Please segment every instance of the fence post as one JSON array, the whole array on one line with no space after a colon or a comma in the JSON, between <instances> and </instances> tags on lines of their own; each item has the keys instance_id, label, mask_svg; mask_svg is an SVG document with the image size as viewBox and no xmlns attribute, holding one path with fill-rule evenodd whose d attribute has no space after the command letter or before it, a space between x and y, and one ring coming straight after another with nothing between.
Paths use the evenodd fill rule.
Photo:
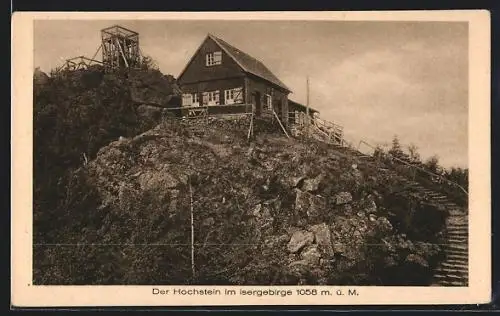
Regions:
<instances>
[{"instance_id":1,"label":"fence post","mask_svg":"<svg viewBox=\"0 0 500 316\"><path fill-rule=\"evenodd\" d=\"M188 178L189 185L190 201L190 211L191 231L191 265L193 279L195 276L195 271L194 250L194 224L193 203L193 198L191 180L191 175L189 175Z\"/></svg>"}]
</instances>

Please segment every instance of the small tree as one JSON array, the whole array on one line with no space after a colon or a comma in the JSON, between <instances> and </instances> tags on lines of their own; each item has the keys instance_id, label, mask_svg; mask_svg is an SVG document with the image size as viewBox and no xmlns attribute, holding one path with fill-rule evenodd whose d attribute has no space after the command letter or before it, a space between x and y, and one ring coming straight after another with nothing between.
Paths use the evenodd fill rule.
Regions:
<instances>
[{"instance_id":1,"label":"small tree","mask_svg":"<svg viewBox=\"0 0 500 316\"><path fill-rule=\"evenodd\" d=\"M392 146L390 150L388 152L390 155L396 158L406 161L408 161L408 155L403 152L399 139L397 135L395 135L392 141Z\"/></svg>"},{"instance_id":2,"label":"small tree","mask_svg":"<svg viewBox=\"0 0 500 316\"><path fill-rule=\"evenodd\" d=\"M418 147L412 143L408 146L409 156L410 163L415 164L421 164L420 155L418 152Z\"/></svg>"},{"instance_id":3,"label":"small tree","mask_svg":"<svg viewBox=\"0 0 500 316\"><path fill-rule=\"evenodd\" d=\"M373 154L373 158L374 157L378 159L382 159L381 160L385 158L385 154L383 148L379 145L377 145L374 150Z\"/></svg>"},{"instance_id":4,"label":"small tree","mask_svg":"<svg viewBox=\"0 0 500 316\"><path fill-rule=\"evenodd\" d=\"M433 156L427 159L425 163L425 165L426 169L430 171L430 172L437 173L440 171L439 161L439 157L437 155L433 155Z\"/></svg>"},{"instance_id":5,"label":"small tree","mask_svg":"<svg viewBox=\"0 0 500 316\"><path fill-rule=\"evenodd\" d=\"M141 68L144 70L159 70L159 68L156 62L149 56L144 56L141 60Z\"/></svg>"}]
</instances>

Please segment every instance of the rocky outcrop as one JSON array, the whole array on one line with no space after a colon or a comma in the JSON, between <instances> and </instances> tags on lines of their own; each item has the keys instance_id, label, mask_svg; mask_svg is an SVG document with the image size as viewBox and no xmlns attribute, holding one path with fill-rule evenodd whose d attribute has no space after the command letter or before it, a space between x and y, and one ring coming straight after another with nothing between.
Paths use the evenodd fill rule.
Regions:
<instances>
[{"instance_id":1,"label":"rocky outcrop","mask_svg":"<svg viewBox=\"0 0 500 316\"><path fill-rule=\"evenodd\" d=\"M102 275L112 275L113 279L134 284L183 284L187 282L203 284L355 284L373 285L392 280L404 284L406 277L400 267L422 267L424 273L434 267L439 251L426 240L416 240L400 233L400 213L392 215L383 188L391 185L381 176L376 177L367 170L352 169L353 157L336 149L317 143L304 143L275 134L267 134L247 143L248 119L188 122L167 120L146 133L112 142L97 153L97 157L79 170L87 185L95 189L97 197L91 203L76 197L74 205L100 205L95 209L89 206L87 214L69 207L59 215L68 220L80 215L78 234L56 236L61 242L84 243L107 242L111 244L151 244L157 247L130 247L125 250L109 249L105 256L113 256L113 260L103 259L104 254L95 249L89 249L85 254L68 251L57 262L75 262L94 283L103 284ZM69 280L80 277L45 266L42 260L37 260L35 275L60 280L62 275ZM193 218L195 252L196 280L191 279L191 213ZM37 249L37 258L54 255ZM70 187L71 194L83 191L80 187ZM101 266L104 262L113 262L113 267Z\"/></svg>"}]
</instances>

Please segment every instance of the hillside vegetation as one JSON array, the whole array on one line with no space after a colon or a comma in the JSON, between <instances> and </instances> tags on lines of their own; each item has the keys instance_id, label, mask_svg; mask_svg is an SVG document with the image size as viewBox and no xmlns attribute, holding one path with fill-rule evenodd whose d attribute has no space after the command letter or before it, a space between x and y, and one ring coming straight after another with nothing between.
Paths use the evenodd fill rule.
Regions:
<instances>
[{"instance_id":1,"label":"hillside vegetation","mask_svg":"<svg viewBox=\"0 0 500 316\"><path fill-rule=\"evenodd\" d=\"M286 284L427 285L442 254L438 241L446 216L441 207L430 203L417 192L402 191L399 181L386 169L362 161L348 149L341 149L319 142L286 138L274 124L256 121L255 138L247 140L248 119L212 119L207 122L187 122L141 114L141 102L167 105L176 93L175 81L158 72L112 75L95 69L48 78L43 84L35 85L35 137L34 284ZM191 213L194 227L194 274L191 262Z\"/></svg>"}]
</instances>

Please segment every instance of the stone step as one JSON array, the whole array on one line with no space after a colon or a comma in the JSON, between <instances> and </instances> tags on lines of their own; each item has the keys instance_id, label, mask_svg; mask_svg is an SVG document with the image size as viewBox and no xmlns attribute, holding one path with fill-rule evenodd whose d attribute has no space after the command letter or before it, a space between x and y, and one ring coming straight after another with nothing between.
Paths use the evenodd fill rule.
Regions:
<instances>
[{"instance_id":1,"label":"stone step","mask_svg":"<svg viewBox=\"0 0 500 316\"><path fill-rule=\"evenodd\" d=\"M445 235L449 237L461 237L468 238L468 230L460 230L454 229L456 230L448 230Z\"/></svg>"},{"instance_id":2,"label":"stone step","mask_svg":"<svg viewBox=\"0 0 500 316\"><path fill-rule=\"evenodd\" d=\"M448 244L467 244L468 242L468 238L452 238L448 239Z\"/></svg>"},{"instance_id":3,"label":"stone step","mask_svg":"<svg viewBox=\"0 0 500 316\"><path fill-rule=\"evenodd\" d=\"M453 236L448 235L447 238L447 242L444 243L452 244L456 242L459 243L467 243L468 241L468 236L466 235L451 235Z\"/></svg>"},{"instance_id":4,"label":"stone step","mask_svg":"<svg viewBox=\"0 0 500 316\"><path fill-rule=\"evenodd\" d=\"M468 279L466 275L465 277L462 275L452 274L446 273L442 274L438 272L438 273L434 275L434 278L444 280L457 281L464 280Z\"/></svg>"},{"instance_id":5,"label":"stone step","mask_svg":"<svg viewBox=\"0 0 500 316\"><path fill-rule=\"evenodd\" d=\"M453 259L448 257L442 264L448 264L458 266L468 266L468 258L459 258Z\"/></svg>"},{"instance_id":6,"label":"stone step","mask_svg":"<svg viewBox=\"0 0 500 316\"><path fill-rule=\"evenodd\" d=\"M447 274L463 276L464 274L466 275L468 274L468 270L467 268L453 267L441 266L436 269L436 273L444 274L449 275Z\"/></svg>"},{"instance_id":7,"label":"stone step","mask_svg":"<svg viewBox=\"0 0 500 316\"><path fill-rule=\"evenodd\" d=\"M444 232L442 233L446 233L449 237L450 235L463 236L468 236L468 226L467 228L461 227L463 228L456 228L448 229Z\"/></svg>"},{"instance_id":8,"label":"stone step","mask_svg":"<svg viewBox=\"0 0 500 316\"><path fill-rule=\"evenodd\" d=\"M468 216L467 211L462 209L456 209L447 207L447 208L446 212L450 215L448 216L459 217L464 217Z\"/></svg>"},{"instance_id":9,"label":"stone step","mask_svg":"<svg viewBox=\"0 0 500 316\"><path fill-rule=\"evenodd\" d=\"M446 223L447 228L467 228L468 226L468 221L463 220L462 222L458 222L460 221L456 219L451 219L453 220L447 220Z\"/></svg>"},{"instance_id":10,"label":"stone step","mask_svg":"<svg viewBox=\"0 0 500 316\"><path fill-rule=\"evenodd\" d=\"M448 231L444 234L448 239L453 238L469 238L467 230L455 230L453 231Z\"/></svg>"},{"instance_id":11,"label":"stone step","mask_svg":"<svg viewBox=\"0 0 500 316\"><path fill-rule=\"evenodd\" d=\"M467 251L468 249L468 244L446 244L442 246L446 249L453 250Z\"/></svg>"},{"instance_id":12,"label":"stone step","mask_svg":"<svg viewBox=\"0 0 500 316\"><path fill-rule=\"evenodd\" d=\"M446 227L445 227L448 232L463 232L467 233L468 231L468 225L461 225L449 224L451 225L446 225Z\"/></svg>"},{"instance_id":13,"label":"stone step","mask_svg":"<svg viewBox=\"0 0 500 316\"><path fill-rule=\"evenodd\" d=\"M461 211L448 211L448 215L449 214L446 219L446 220L451 221L468 222L469 218L468 218L467 214Z\"/></svg>"},{"instance_id":14,"label":"stone step","mask_svg":"<svg viewBox=\"0 0 500 316\"><path fill-rule=\"evenodd\" d=\"M448 239L453 238L468 238L468 232L466 231L448 231L445 235Z\"/></svg>"},{"instance_id":15,"label":"stone step","mask_svg":"<svg viewBox=\"0 0 500 316\"><path fill-rule=\"evenodd\" d=\"M455 225L451 226L451 225L446 227L447 232L464 233L468 233L468 226L466 225L461 226Z\"/></svg>"},{"instance_id":16,"label":"stone step","mask_svg":"<svg viewBox=\"0 0 500 316\"><path fill-rule=\"evenodd\" d=\"M459 270L464 271L468 271L468 265L466 264L461 263L457 263L445 261L441 264L443 268L450 268Z\"/></svg>"},{"instance_id":17,"label":"stone step","mask_svg":"<svg viewBox=\"0 0 500 316\"><path fill-rule=\"evenodd\" d=\"M448 236L448 239L443 242L443 244L455 244L455 243L459 244L468 243L468 237L466 236Z\"/></svg>"},{"instance_id":18,"label":"stone step","mask_svg":"<svg viewBox=\"0 0 500 316\"><path fill-rule=\"evenodd\" d=\"M432 196L430 197L432 201L439 203L442 203L448 200L447 199L446 197L440 197L438 196L434 197L436 196Z\"/></svg>"},{"instance_id":19,"label":"stone step","mask_svg":"<svg viewBox=\"0 0 500 316\"><path fill-rule=\"evenodd\" d=\"M455 224L451 225L447 225L446 228L447 232L462 233L468 233L468 225L458 225Z\"/></svg>"},{"instance_id":20,"label":"stone step","mask_svg":"<svg viewBox=\"0 0 500 316\"><path fill-rule=\"evenodd\" d=\"M450 225L451 224L456 224L459 226L461 226L468 225L469 219L468 221L468 217L461 215L455 216L457 215L451 215L453 216L448 216L447 220L446 218L446 223Z\"/></svg>"},{"instance_id":21,"label":"stone step","mask_svg":"<svg viewBox=\"0 0 500 316\"><path fill-rule=\"evenodd\" d=\"M447 255L451 255L466 256L468 257L469 254L467 249L461 249L444 246L443 245L443 250L445 251Z\"/></svg>"},{"instance_id":22,"label":"stone step","mask_svg":"<svg viewBox=\"0 0 500 316\"><path fill-rule=\"evenodd\" d=\"M469 259L468 253L454 253L446 252L445 255L447 263L448 261L457 260L462 260L466 262L468 262L468 257Z\"/></svg>"},{"instance_id":23,"label":"stone step","mask_svg":"<svg viewBox=\"0 0 500 316\"><path fill-rule=\"evenodd\" d=\"M439 285L446 286L468 286L468 284L467 280L463 281L455 281L441 280L437 282Z\"/></svg>"},{"instance_id":24,"label":"stone step","mask_svg":"<svg viewBox=\"0 0 500 316\"><path fill-rule=\"evenodd\" d=\"M449 251L446 255L446 261L449 262L457 261L468 262L468 253L449 253Z\"/></svg>"}]
</instances>

